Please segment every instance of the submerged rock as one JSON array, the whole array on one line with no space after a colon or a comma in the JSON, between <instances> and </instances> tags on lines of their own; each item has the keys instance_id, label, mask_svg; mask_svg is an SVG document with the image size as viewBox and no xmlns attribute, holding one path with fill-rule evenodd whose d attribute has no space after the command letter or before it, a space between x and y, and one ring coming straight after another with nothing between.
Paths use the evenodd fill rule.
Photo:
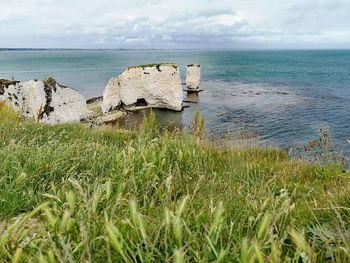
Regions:
<instances>
[{"instance_id":1,"label":"submerged rock","mask_svg":"<svg viewBox=\"0 0 350 263\"><path fill-rule=\"evenodd\" d=\"M199 90L201 75L201 66L198 64L189 64L191 65L187 65L186 74L186 85L189 90Z\"/></svg>"},{"instance_id":2,"label":"submerged rock","mask_svg":"<svg viewBox=\"0 0 350 263\"><path fill-rule=\"evenodd\" d=\"M55 79L50 77L42 81L33 80L24 82L0 80L0 101L6 101L6 104L22 114L21 115L25 118L45 123L56 123L77 122L87 117L89 114L84 97L76 91L65 86L58 84Z\"/></svg>"},{"instance_id":3,"label":"submerged rock","mask_svg":"<svg viewBox=\"0 0 350 263\"><path fill-rule=\"evenodd\" d=\"M97 125L110 124L114 124L118 122L121 119L127 116L127 113L124 111L113 111L95 118L93 122L91 122Z\"/></svg>"},{"instance_id":4,"label":"submerged rock","mask_svg":"<svg viewBox=\"0 0 350 263\"><path fill-rule=\"evenodd\" d=\"M178 66L175 64L153 64L149 65L131 66L124 70L121 75L109 81L103 95L103 102L101 106L102 112L105 113L117 109L123 105L130 106L139 106L161 108L165 108L178 111L182 110L182 92L180 74Z\"/></svg>"}]
</instances>

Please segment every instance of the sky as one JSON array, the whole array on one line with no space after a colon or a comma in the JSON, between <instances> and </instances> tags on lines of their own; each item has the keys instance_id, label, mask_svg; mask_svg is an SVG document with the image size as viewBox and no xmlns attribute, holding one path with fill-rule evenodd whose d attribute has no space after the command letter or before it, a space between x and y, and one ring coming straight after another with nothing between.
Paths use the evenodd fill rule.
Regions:
<instances>
[{"instance_id":1,"label":"sky","mask_svg":"<svg viewBox=\"0 0 350 263\"><path fill-rule=\"evenodd\" d=\"M120 48L141 49L146 48L169 49L317 49L350 48L350 0L189 0L0 0L0 47L7 48Z\"/></svg>"}]
</instances>

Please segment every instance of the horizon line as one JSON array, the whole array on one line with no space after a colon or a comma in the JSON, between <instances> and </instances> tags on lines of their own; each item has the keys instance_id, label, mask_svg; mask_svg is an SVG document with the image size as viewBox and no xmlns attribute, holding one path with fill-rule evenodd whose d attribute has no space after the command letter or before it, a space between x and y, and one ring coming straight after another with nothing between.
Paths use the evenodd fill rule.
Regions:
<instances>
[{"instance_id":1,"label":"horizon line","mask_svg":"<svg viewBox=\"0 0 350 263\"><path fill-rule=\"evenodd\" d=\"M350 46L349 48L58 48L60 47L54 48L9 48L5 48L0 47L0 51L48 51L52 50L53 51L57 51L61 50L62 51L304 51L320 51L324 50L325 51L330 50L328 51L335 50L350 50Z\"/></svg>"}]
</instances>

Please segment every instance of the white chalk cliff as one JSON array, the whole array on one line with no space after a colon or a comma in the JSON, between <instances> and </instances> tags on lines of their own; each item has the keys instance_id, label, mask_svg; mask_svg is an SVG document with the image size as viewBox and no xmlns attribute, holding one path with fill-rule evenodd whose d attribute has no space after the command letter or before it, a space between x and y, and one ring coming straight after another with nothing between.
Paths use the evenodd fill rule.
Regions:
<instances>
[{"instance_id":1,"label":"white chalk cliff","mask_svg":"<svg viewBox=\"0 0 350 263\"><path fill-rule=\"evenodd\" d=\"M89 112L86 105L86 101L84 97L76 91L67 87L60 85L52 78L48 78L43 81L32 80L24 82L0 80L0 101L5 101L7 105L11 107L21 114L24 118L46 123L58 123L77 122L89 116Z\"/></svg>"},{"instance_id":2,"label":"white chalk cliff","mask_svg":"<svg viewBox=\"0 0 350 263\"><path fill-rule=\"evenodd\" d=\"M117 77L110 80L103 94L103 102L101 108L104 113L111 111L122 105L127 105L144 106L158 108L165 108L178 111L182 110L182 104L183 98L179 67L175 64L157 64L153 65L130 66L126 69Z\"/></svg>"},{"instance_id":3,"label":"white chalk cliff","mask_svg":"<svg viewBox=\"0 0 350 263\"><path fill-rule=\"evenodd\" d=\"M110 79L107 85L103 94L103 101L101 105L102 112L105 113L112 111L116 109L121 106L120 93L119 84L119 78L118 77Z\"/></svg>"},{"instance_id":4,"label":"white chalk cliff","mask_svg":"<svg viewBox=\"0 0 350 263\"><path fill-rule=\"evenodd\" d=\"M187 65L186 70L186 85L189 90L199 90L201 75L201 66L198 64L190 64L192 65Z\"/></svg>"}]
</instances>

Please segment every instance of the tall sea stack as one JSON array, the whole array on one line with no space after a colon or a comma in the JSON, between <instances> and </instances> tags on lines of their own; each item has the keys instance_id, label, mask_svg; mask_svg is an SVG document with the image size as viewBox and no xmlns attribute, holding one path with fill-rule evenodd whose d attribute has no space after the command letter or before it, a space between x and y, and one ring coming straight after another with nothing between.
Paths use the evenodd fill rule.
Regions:
<instances>
[{"instance_id":1,"label":"tall sea stack","mask_svg":"<svg viewBox=\"0 0 350 263\"><path fill-rule=\"evenodd\" d=\"M188 89L188 90L199 91L200 82L201 74L201 66L198 64L189 64L191 65L187 65L186 76L186 85Z\"/></svg>"}]
</instances>

